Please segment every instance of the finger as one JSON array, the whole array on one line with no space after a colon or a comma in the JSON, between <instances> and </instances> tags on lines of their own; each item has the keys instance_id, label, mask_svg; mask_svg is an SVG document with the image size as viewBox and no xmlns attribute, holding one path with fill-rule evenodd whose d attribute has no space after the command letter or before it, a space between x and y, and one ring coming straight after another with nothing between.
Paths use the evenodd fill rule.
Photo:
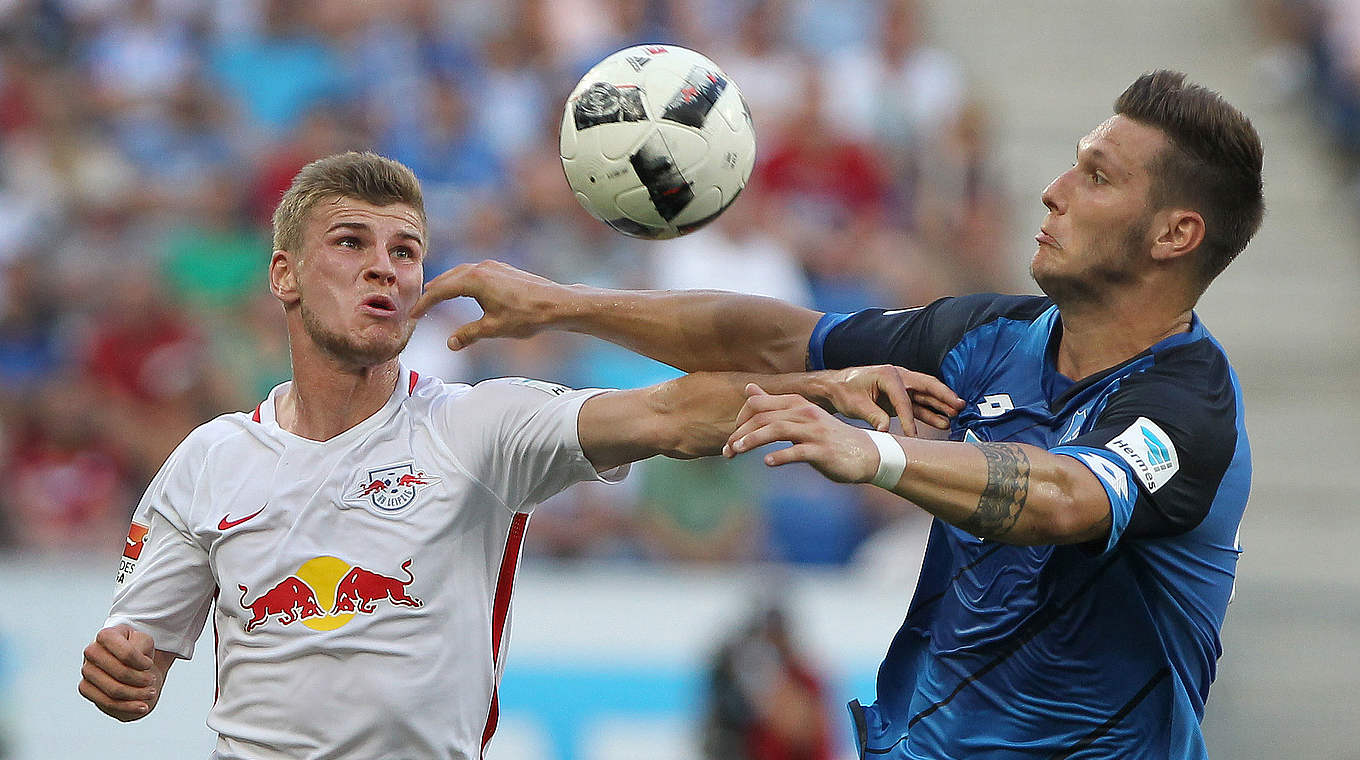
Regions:
<instances>
[{"instance_id":1,"label":"finger","mask_svg":"<svg viewBox=\"0 0 1360 760\"><path fill-rule=\"evenodd\" d=\"M464 263L456 266L432 279L426 286L425 290L412 308L411 317L419 320L431 307L440 302L464 295L466 279L473 265L469 263Z\"/></svg>"},{"instance_id":2,"label":"finger","mask_svg":"<svg viewBox=\"0 0 1360 760\"><path fill-rule=\"evenodd\" d=\"M136 670L150 670L154 664L152 656L154 649L149 636L134 631L130 626L121 625L101 630L97 635L95 643L100 645L120 662L127 666Z\"/></svg>"},{"instance_id":3,"label":"finger","mask_svg":"<svg viewBox=\"0 0 1360 760\"><path fill-rule=\"evenodd\" d=\"M742 453L772 443L783 441L794 443L801 443L806 436L805 426L799 423L783 420L779 420L753 430L734 440L730 444L735 452Z\"/></svg>"},{"instance_id":4,"label":"finger","mask_svg":"<svg viewBox=\"0 0 1360 760\"><path fill-rule=\"evenodd\" d=\"M739 424L728 437L727 445L730 445L754 431L778 423L802 424L810 421L803 406L775 409L760 412L750 416ZM807 407L816 408L809 402L805 402Z\"/></svg>"},{"instance_id":5,"label":"finger","mask_svg":"<svg viewBox=\"0 0 1360 760\"><path fill-rule=\"evenodd\" d=\"M837 410L844 415L863 420L878 430L887 430L891 420L891 414L875 403L864 401L860 396L842 401Z\"/></svg>"},{"instance_id":6,"label":"finger","mask_svg":"<svg viewBox=\"0 0 1360 760\"><path fill-rule=\"evenodd\" d=\"M816 447L809 443L802 443L773 451L765 455L763 460L766 465L773 467L795 462L813 462Z\"/></svg>"},{"instance_id":7,"label":"finger","mask_svg":"<svg viewBox=\"0 0 1360 760\"><path fill-rule=\"evenodd\" d=\"M115 700L126 701L143 701L149 703L155 699L156 691L154 684L134 684L122 680L86 661L82 666L81 671L82 678L93 685L102 693Z\"/></svg>"},{"instance_id":8,"label":"finger","mask_svg":"<svg viewBox=\"0 0 1360 760\"><path fill-rule=\"evenodd\" d=\"M757 414L789 408L796 403L806 401L801 396L791 395L774 396L764 392L759 386L750 382L746 387L748 397L737 416L738 427Z\"/></svg>"},{"instance_id":9,"label":"finger","mask_svg":"<svg viewBox=\"0 0 1360 760\"><path fill-rule=\"evenodd\" d=\"M962 410L965 404L964 400L939 379L931 375L899 368L899 375L905 387L913 392L912 396L916 403L926 403L942 413L951 414Z\"/></svg>"},{"instance_id":10,"label":"finger","mask_svg":"<svg viewBox=\"0 0 1360 760\"><path fill-rule=\"evenodd\" d=\"M919 391L911 391L911 397L918 408L927 407L947 417L955 415L960 411L962 407L956 408L952 406L945 400L931 394Z\"/></svg>"},{"instance_id":11,"label":"finger","mask_svg":"<svg viewBox=\"0 0 1360 760\"><path fill-rule=\"evenodd\" d=\"M103 712L122 721L129 721L145 715L150 711L150 704L140 700L120 700L110 696L88 681L82 680L78 686L79 694L94 704Z\"/></svg>"},{"instance_id":12,"label":"finger","mask_svg":"<svg viewBox=\"0 0 1360 760\"><path fill-rule=\"evenodd\" d=\"M907 388L901 381L900 376L893 375L880 383L880 388L884 391L893 410L905 430L913 418L913 404ZM888 428L888 420L884 420L882 426L875 425L876 429L886 432Z\"/></svg>"},{"instance_id":13,"label":"finger","mask_svg":"<svg viewBox=\"0 0 1360 760\"><path fill-rule=\"evenodd\" d=\"M489 329L485 317L464 324L457 328L447 340L447 345L450 350L455 351L468 347L479 340Z\"/></svg>"},{"instance_id":14,"label":"finger","mask_svg":"<svg viewBox=\"0 0 1360 760\"><path fill-rule=\"evenodd\" d=\"M914 414L917 421L938 429L945 430L949 430L949 418L922 406L917 406L914 410Z\"/></svg>"},{"instance_id":15,"label":"finger","mask_svg":"<svg viewBox=\"0 0 1360 760\"><path fill-rule=\"evenodd\" d=\"M762 412L751 416L740 422L730 435L724 447L730 448L734 443L752 432L773 422L779 418L777 412Z\"/></svg>"},{"instance_id":16,"label":"finger","mask_svg":"<svg viewBox=\"0 0 1360 760\"><path fill-rule=\"evenodd\" d=\"M921 431L914 415L912 417L900 418L902 422L903 433L908 436L917 437L921 437Z\"/></svg>"},{"instance_id":17,"label":"finger","mask_svg":"<svg viewBox=\"0 0 1360 760\"><path fill-rule=\"evenodd\" d=\"M143 687L151 685L154 680L154 668L138 668L130 666L120 660L105 648L96 643L87 647L84 653L84 659L85 663L109 675L116 680L137 687Z\"/></svg>"}]
</instances>

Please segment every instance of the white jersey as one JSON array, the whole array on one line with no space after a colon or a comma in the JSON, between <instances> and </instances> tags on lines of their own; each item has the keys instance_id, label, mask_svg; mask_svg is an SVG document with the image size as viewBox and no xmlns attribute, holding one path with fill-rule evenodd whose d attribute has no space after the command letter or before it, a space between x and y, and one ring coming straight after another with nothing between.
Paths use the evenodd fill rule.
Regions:
<instances>
[{"instance_id":1,"label":"white jersey","mask_svg":"<svg viewBox=\"0 0 1360 760\"><path fill-rule=\"evenodd\" d=\"M220 736L213 759L466 759L481 758L498 720L497 690L509 635L510 600L523 534L532 506L578 480L622 478L625 467L599 477L581 450L576 421L583 401L601 390L576 391L529 379L502 379L471 386L445 383L404 369L392 397L378 413L325 443L304 439L277 426L273 405L288 384L277 387L255 412L224 415L195 429L169 458L136 510L107 626L122 623L153 635L156 648L188 659L211 609L217 641L217 697L207 723Z\"/></svg>"}]
</instances>

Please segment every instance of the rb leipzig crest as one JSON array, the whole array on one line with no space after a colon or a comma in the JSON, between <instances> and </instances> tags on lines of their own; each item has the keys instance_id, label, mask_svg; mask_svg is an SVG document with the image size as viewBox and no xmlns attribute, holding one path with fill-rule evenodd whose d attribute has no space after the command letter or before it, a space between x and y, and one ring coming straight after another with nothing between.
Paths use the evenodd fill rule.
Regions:
<instances>
[{"instance_id":1,"label":"rb leipzig crest","mask_svg":"<svg viewBox=\"0 0 1360 760\"><path fill-rule=\"evenodd\" d=\"M410 461L373 469L365 469L356 475L356 483L344 497L344 502L361 503L371 507L380 514L391 514L401 511L413 503L419 489L439 482L440 478L415 467L414 462Z\"/></svg>"}]
</instances>

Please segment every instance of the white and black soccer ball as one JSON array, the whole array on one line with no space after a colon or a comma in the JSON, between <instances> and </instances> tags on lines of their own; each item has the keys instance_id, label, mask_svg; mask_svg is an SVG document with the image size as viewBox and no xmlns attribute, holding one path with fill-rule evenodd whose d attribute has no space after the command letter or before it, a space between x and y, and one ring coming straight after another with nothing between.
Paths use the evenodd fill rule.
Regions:
<instances>
[{"instance_id":1,"label":"white and black soccer ball","mask_svg":"<svg viewBox=\"0 0 1360 760\"><path fill-rule=\"evenodd\" d=\"M748 108L735 83L709 59L691 50L670 45L640 45L611 54L585 74L567 100L560 135L560 153L567 180L580 204L592 215L619 231L638 238L665 239L687 234L713 220L736 199L749 178L755 159L755 136Z\"/></svg>"}]
</instances>

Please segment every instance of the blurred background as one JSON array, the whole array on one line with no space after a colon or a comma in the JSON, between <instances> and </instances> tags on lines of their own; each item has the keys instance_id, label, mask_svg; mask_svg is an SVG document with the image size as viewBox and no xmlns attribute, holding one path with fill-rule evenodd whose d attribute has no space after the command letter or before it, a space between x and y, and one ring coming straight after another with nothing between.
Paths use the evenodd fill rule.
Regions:
<instances>
[{"instance_id":1,"label":"blurred background","mask_svg":"<svg viewBox=\"0 0 1360 760\"><path fill-rule=\"evenodd\" d=\"M1178 67L1248 112L1265 140L1268 214L1263 232L1208 292L1199 312L1233 357L1246 392L1257 474L1241 537L1246 549L1204 726L1212 755L1225 758L1360 758L1355 682L1360 673L1360 563L1347 541L1360 527L1355 505L1360 326L1355 216L1360 203L1360 3L1355 0L1151 0L1141 3L836 0L0 0L0 599L0 740L0 759L206 756L214 740L202 723L214 688L210 644L175 669L156 714L127 727L102 716L75 693L81 649L102 624L131 508L168 453L196 425L224 411L249 409L290 372L281 309L263 287L273 205L303 163L343 149L373 149L409 164L424 182L432 233L427 278L457 263L495 257L559 280L618 287L719 288L771 295L824 311L921 304L941 295L979 290L1034 291L1025 273L1046 182L1071 163L1076 140L1109 115L1112 99L1142 71ZM768 472L756 461L651 461L620 487L577 486L537 510L528 533L494 759L832 760L852 753L844 702L873 699L873 671L907 608L929 521L915 508L874 489L833 486L805 467ZM744 91L758 132L758 164L746 193L715 225L661 244L627 239L588 217L568 192L555 151L563 99L586 69L610 52L643 41L682 44L712 57ZM581 386L636 387L673 376L675 371L591 339L556 334L447 352L447 327L476 316L475 305L452 303L423 321L403 360L446 381L521 374Z\"/></svg>"}]
</instances>

